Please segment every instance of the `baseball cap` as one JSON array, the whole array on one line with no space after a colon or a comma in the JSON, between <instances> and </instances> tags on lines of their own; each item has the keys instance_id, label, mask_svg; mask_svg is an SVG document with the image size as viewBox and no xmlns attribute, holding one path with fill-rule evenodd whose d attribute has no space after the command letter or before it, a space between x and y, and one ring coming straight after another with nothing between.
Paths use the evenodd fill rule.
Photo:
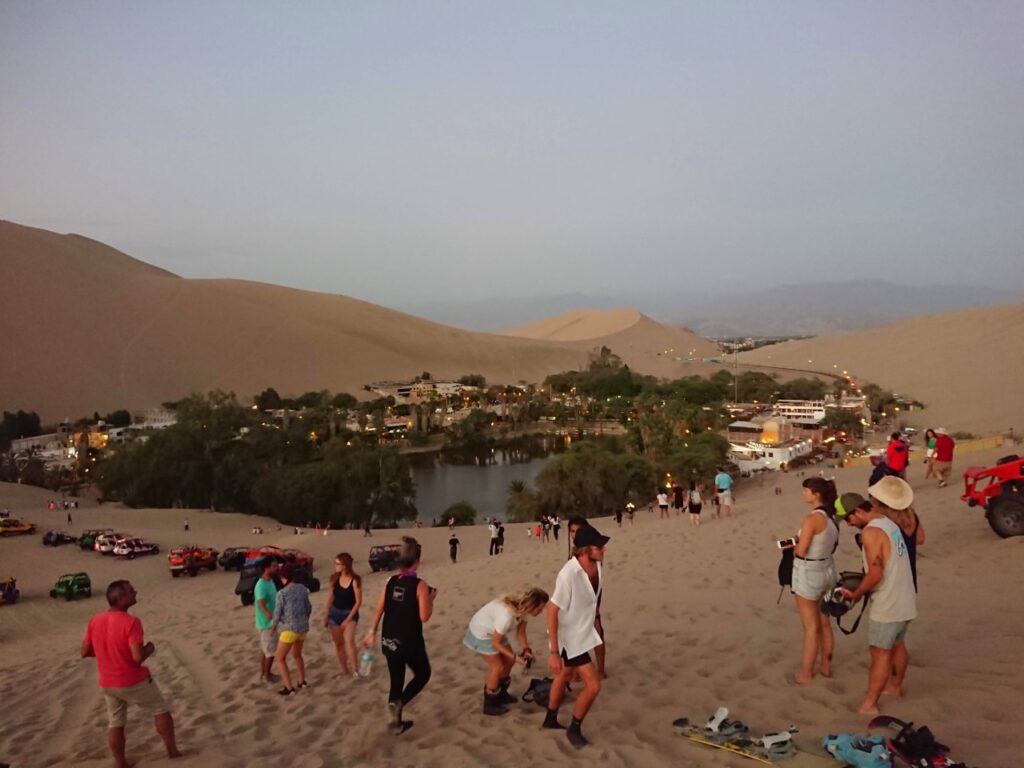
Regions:
<instances>
[{"instance_id":1,"label":"baseball cap","mask_svg":"<svg viewBox=\"0 0 1024 768\"><path fill-rule=\"evenodd\" d=\"M573 546L578 547L594 546L601 547L606 545L610 538L599 533L594 527L589 524L584 524L578 529L573 540Z\"/></svg>"},{"instance_id":2,"label":"baseball cap","mask_svg":"<svg viewBox=\"0 0 1024 768\"><path fill-rule=\"evenodd\" d=\"M860 494L853 492L843 493L836 501L835 504L836 516L839 518L844 518L851 514L858 508L870 503Z\"/></svg>"}]
</instances>

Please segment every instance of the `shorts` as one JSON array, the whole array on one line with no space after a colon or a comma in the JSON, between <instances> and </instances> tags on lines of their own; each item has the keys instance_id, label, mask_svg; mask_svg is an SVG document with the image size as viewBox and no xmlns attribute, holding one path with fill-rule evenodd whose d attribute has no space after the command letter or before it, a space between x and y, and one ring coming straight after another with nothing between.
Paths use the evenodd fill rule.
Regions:
<instances>
[{"instance_id":1,"label":"shorts","mask_svg":"<svg viewBox=\"0 0 1024 768\"><path fill-rule=\"evenodd\" d=\"M328 623L329 627L336 628L348 617L350 611L338 609L332 605L329 610ZM350 623L354 624L358 623L359 619L358 611L352 618Z\"/></svg>"},{"instance_id":2,"label":"shorts","mask_svg":"<svg viewBox=\"0 0 1024 768\"><path fill-rule=\"evenodd\" d=\"M731 491L719 491L718 496L718 502L720 506L729 506L731 507L733 503L733 499Z\"/></svg>"},{"instance_id":3,"label":"shorts","mask_svg":"<svg viewBox=\"0 0 1024 768\"><path fill-rule=\"evenodd\" d=\"M571 658L567 657L566 651L562 649L561 657L566 667L574 668L584 666L593 662L588 651L576 656Z\"/></svg>"},{"instance_id":4,"label":"shorts","mask_svg":"<svg viewBox=\"0 0 1024 768\"><path fill-rule=\"evenodd\" d=\"M935 460L932 465L934 473L935 473L945 480L948 479L951 473L952 465L952 461L941 461Z\"/></svg>"},{"instance_id":5,"label":"shorts","mask_svg":"<svg viewBox=\"0 0 1024 768\"><path fill-rule=\"evenodd\" d=\"M261 649L265 658L271 658L275 655L278 641L277 634L274 629L263 629L258 631Z\"/></svg>"},{"instance_id":6,"label":"shorts","mask_svg":"<svg viewBox=\"0 0 1024 768\"><path fill-rule=\"evenodd\" d=\"M837 579L834 564L831 559L824 561L810 561L794 559L793 563L792 582L791 589L793 593L807 600L814 601L821 599L825 593L836 585Z\"/></svg>"},{"instance_id":7,"label":"shorts","mask_svg":"<svg viewBox=\"0 0 1024 768\"><path fill-rule=\"evenodd\" d=\"M306 637L306 633L300 633L289 630L285 630L280 633L278 640L282 643L293 644L303 639Z\"/></svg>"},{"instance_id":8,"label":"shorts","mask_svg":"<svg viewBox=\"0 0 1024 768\"><path fill-rule=\"evenodd\" d=\"M141 707L147 715L153 716L166 713L170 711L156 683L151 678L126 688L113 688L101 687L106 705L108 717L108 728L122 728L126 725L128 704L132 704Z\"/></svg>"},{"instance_id":9,"label":"shorts","mask_svg":"<svg viewBox=\"0 0 1024 768\"><path fill-rule=\"evenodd\" d=\"M477 638L468 628L463 640L463 644L472 650L483 655L498 655L499 651L495 649L490 638L484 639ZM511 646L507 637L502 637L502 645Z\"/></svg>"},{"instance_id":10,"label":"shorts","mask_svg":"<svg viewBox=\"0 0 1024 768\"><path fill-rule=\"evenodd\" d=\"M691 503L689 506L689 513L692 515L700 515L702 511L702 504L695 504Z\"/></svg>"},{"instance_id":11,"label":"shorts","mask_svg":"<svg viewBox=\"0 0 1024 768\"><path fill-rule=\"evenodd\" d=\"M896 643L904 640L911 621L879 622L869 619L868 627L869 637L869 645L885 650L891 650Z\"/></svg>"}]
</instances>

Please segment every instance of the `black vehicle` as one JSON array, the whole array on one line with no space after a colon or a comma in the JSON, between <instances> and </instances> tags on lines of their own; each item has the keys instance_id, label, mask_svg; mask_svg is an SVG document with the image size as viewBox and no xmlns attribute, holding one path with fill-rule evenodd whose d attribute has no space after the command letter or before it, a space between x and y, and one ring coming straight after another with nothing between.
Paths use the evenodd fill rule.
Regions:
<instances>
[{"instance_id":1,"label":"black vehicle","mask_svg":"<svg viewBox=\"0 0 1024 768\"><path fill-rule=\"evenodd\" d=\"M369 555L369 564L373 572L384 570L395 570L398 566L398 560L400 553L401 545L395 544L391 545L379 545L371 547Z\"/></svg>"},{"instance_id":2,"label":"black vehicle","mask_svg":"<svg viewBox=\"0 0 1024 768\"><path fill-rule=\"evenodd\" d=\"M229 547L222 552L218 559L218 564L225 570L234 570L241 571L245 564L247 553L254 548L249 547Z\"/></svg>"},{"instance_id":3,"label":"black vehicle","mask_svg":"<svg viewBox=\"0 0 1024 768\"><path fill-rule=\"evenodd\" d=\"M235 588L235 594L239 595L242 605L248 606L254 604L254 588L261 575L261 569L258 561L254 561L242 567L238 582ZM318 592L321 586L319 581L313 574L311 570L303 566L298 566L294 573L294 581L307 587L310 592ZM276 586L280 589L282 585L280 581L275 578Z\"/></svg>"},{"instance_id":4,"label":"black vehicle","mask_svg":"<svg viewBox=\"0 0 1024 768\"><path fill-rule=\"evenodd\" d=\"M49 530L42 536L42 543L46 546L59 546L64 544L77 543L80 539L63 531L53 530Z\"/></svg>"}]
</instances>

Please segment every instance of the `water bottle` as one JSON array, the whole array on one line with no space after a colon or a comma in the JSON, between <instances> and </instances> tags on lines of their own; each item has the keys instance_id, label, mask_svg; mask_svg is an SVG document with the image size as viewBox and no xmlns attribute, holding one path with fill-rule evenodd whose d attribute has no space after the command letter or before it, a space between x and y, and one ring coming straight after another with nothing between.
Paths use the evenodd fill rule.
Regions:
<instances>
[{"instance_id":1,"label":"water bottle","mask_svg":"<svg viewBox=\"0 0 1024 768\"><path fill-rule=\"evenodd\" d=\"M370 674L374 658L374 654L369 650L364 650L360 656L359 671L358 673L360 677L367 678Z\"/></svg>"}]
</instances>

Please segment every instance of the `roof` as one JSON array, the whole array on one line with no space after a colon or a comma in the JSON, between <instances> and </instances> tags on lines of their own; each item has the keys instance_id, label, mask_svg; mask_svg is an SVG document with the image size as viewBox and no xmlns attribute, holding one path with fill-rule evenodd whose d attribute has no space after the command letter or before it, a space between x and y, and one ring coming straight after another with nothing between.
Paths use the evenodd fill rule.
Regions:
<instances>
[{"instance_id":1,"label":"roof","mask_svg":"<svg viewBox=\"0 0 1024 768\"><path fill-rule=\"evenodd\" d=\"M760 431L762 429L761 425L748 421L737 421L728 425L728 429L751 429Z\"/></svg>"}]
</instances>

